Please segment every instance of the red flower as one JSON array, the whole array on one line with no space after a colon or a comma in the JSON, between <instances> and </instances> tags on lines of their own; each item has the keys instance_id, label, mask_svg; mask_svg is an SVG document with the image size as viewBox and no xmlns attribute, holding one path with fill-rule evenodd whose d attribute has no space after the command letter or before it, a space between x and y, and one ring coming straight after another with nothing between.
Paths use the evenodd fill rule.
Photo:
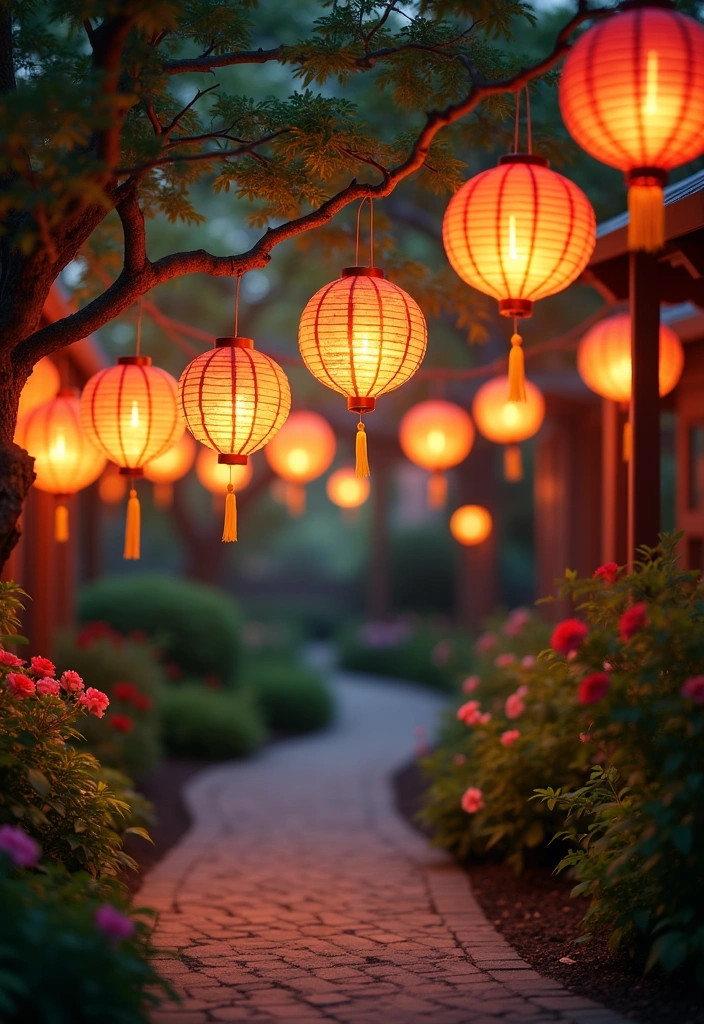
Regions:
<instances>
[{"instance_id":1,"label":"red flower","mask_svg":"<svg viewBox=\"0 0 704 1024\"><path fill-rule=\"evenodd\" d=\"M588 627L582 622L574 617L558 623L554 629L550 642L553 649L559 653L566 655L577 651L588 635Z\"/></svg>"},{"instance_id":2,"label":"red flower","mask_svg":"<svg viewBox=\"0 0 704 1024\"><path fill-rule=\"evenodd\" d=\"M148 711L152 706L152 701L150 697L144 694L137 692L134 697L132 702L135 709L142 711Z\"/></svg>"},{"instance_id":3,"label":"red flower","mask_svg":"<svg viewBox=\"0 0 704 1024\"><path fill-rule=\"evenodd\" d=\"M58 696L60 695L60 689L59 682L54 679L50 679L45 677L37 681L36 686L36 692L43 696L47 695Z\"/></svg>"},{"instance_id":4,"label":"red flower","mask_svg":"<svg viewBox=\"0 0 704 1024\"><path fill-rule=\"evenodd\" d=\"M612 584L616 582L618 576L619 568L618 563L610 562L598 567L593 574L593 578L600 578L606 583Z\"/></svg>"},{"instance_id":5,"label":"red flower","mask_svg":"<svg viewBox=\"0 0 704 1024\"><path fill-rule=\"evenodd\" d=\"M104 713L110 702L106 694L90 686L79 698L79 703L87 708L89 713L99 718L103 717Z\"/></svg>"},{"instance_id":6,"label":"red flower","mask_svg":"<svg viewBox=\"0 0 704 1024\"><path fill-rule=\"evenodd\" d=\"M26 663L10 652L0 649L0 665L14 668L19 667Z\"/></svg>"},{"instance_id":7,"label":"red flower","mask_svg":"<svg viewBox=\"0 0 704 1024\"><path fill-rule=\"evenodd\" d=\"M579 703L583 705L589 705L600 702L606 695L610 685L610 679L607 673L597 672L584 677L579 685L578 694Z\"/></svg>"},{"instance_id":8,"label":"red flower","mask_svg":"<svg viewBox=\"0 0 704 1024\"><path fill-rule=\"evenodd\" d=\"M691 699L698 705L704 705L704 676L701 675L688 678L682 687L680 692L683 697Z\"/></svg>"},{"instance_id":9,"label":"red flower","mask_svg":"<svg viewBox=\"0 0 704 1024\"><path fill-rule=\"evenodd\" d=\"M620 619L619 626L619 635L624 642L630 641L647 623L647 608L645 603L641 602L634 605L623 613Z\"/></svg>"},{"instance_id":10,"label":"red flower","mask_svg":"<svg viewBox=\"0 0 704 1024\"><path fill-rule=\"evenodd\" d=\"M55 671L55 666L50 660L42 657L32 657L30 662L32 670L40 677L49 677L54 675Z\"/></svg>"},{"instance_id":11,"label":"red flower","mask_svg":"<svg viewBox=\"0 0 704 1024\"><path fill-rule=\"evenodd\" d=\"M110 722L113 729L126 734L132 731L134 725L133 721L129 716L122 714L116 714L111 717Z\"/></svg>"},{"instance_id":12,"label":"red flower","mask_svg":"<svg viewBox=\"0 0 704 1024\"><path fill-rule=\"evenodd\" d=\"M83 680L78 673L72 670L67 670L62 675L60 681L61 685L67 692L72 693L82 692L84 685Z\"/></svg>"},{"instance_id":13,"label":"red flower","mask_svg":"<svg viewBox=\"0 0 704 1024\"><path fill-rule=\"evenodd\" d=\"M23 698L34 694L36 689L35 682L26 675L19 673L9 673L7 677L8 689L13 695L19 698Z\"/></svg>"},{"instance_id":14,"label":"red flower","mask_svg":"<svg viewBox=\"0 0 704 1024\"><path fill-rule=\"evenodd\" d=\"M90 646L97 641L103 639L109 640L116 646L121 645L122 637L105 622L95 622L86 624L77 637L77 644L81 649Z\"/></svg>"},{"instance_id":15,"label":"red flower","mask_svg":"<svg viewBox=\"0 0 704 1024\"><path fill-rule=\"evenodd\" d=\"M137 687L131 681L123 681L115 684L114 689L114 695L116 699L126 703L132 703L138 693Z\"/></svg>"}]
</instances>

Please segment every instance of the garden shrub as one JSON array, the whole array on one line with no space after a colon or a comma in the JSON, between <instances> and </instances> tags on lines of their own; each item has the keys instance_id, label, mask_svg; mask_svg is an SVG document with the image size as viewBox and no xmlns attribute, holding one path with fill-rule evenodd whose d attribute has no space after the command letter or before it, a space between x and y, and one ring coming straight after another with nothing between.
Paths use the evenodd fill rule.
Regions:
<instances>
[{"instance_id":1,"label":"garden shrub","mask_svg":"<svg viewBox=\"0 0 704 1024\"><path fill-rule=\"evenodd\" d=\"M350 671L373 674L417 682L442 690L453 690L460 666L466 658L464 638L452 637L448 630L442 630L426 623L412 624L401 621L387 623L367 623L361 626L344 629L338 637L337 647L340 667Z\"/></svg>"},{"instance_id":2,"label":"garden shrub","mask_svg":"<svg viewBox=\"0 0 704 1024\"><path fill-rule=\"evenodd\" d=\"M224 759L243 757L255 751L265 739L265 727L257 707L249 694L209 690L196 683L185 683L164 690L159 702L164 744L171 755Z\"/></svg>"},{"instance_id":3,"label":"garden shrub","mask_svg":"<svg viewBox=\"0 0 704 1024\"><path fill-rule=\"evenodd\" d=\"M281 659L261 655L251 659L244 673L247 685L251 690L268 728L279 734L300 734L323 728L330 723L334 712L334 704L331 690L319 673L305 666Z\"/></svg>"},{"instance_id":4,"label":"garden shrub","mask_svg":"<svg viewBox=\"0 0 704 1024\"><path fill-rule=\"evenodd\" d=\"M82 588L79 598L78 609L80 621L87 624L106 623L123 636L146 636L160 648L167 676L176 679L182 676L203 678L212 685L236 685L241 659L241 620L237 605L224 591L201 584L164 575L140 574L135 576L105 578Z\"/></svg>"},{"instance_id":5,"label":"garden shrub","mask_svg":"<svg viewBox=\"0 0 704 1024\"><path fill-rule=\"evenodd\" d=\"M81 724L81 731L91 750L104 766L111 766L138 780L158 762L161 753L159 734L160 726L156 704L163 681L162 670L151 645L131 639L124 639L112 630L83 631L80 638L74 635L65 635L59 639L56 649L56 660L60 667L72 666L83 679L85 685L97 687L109 695L110 705L101 721L88 717Z\"/></svg>"}]
</instances>

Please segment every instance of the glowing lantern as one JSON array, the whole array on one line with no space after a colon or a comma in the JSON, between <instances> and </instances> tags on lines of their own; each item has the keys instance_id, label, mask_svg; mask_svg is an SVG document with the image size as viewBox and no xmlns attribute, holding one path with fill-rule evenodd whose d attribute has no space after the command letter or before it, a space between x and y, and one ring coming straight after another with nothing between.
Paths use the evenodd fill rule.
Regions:
<instances>
[{"instance_id":1,"label":"glowing lantern","mask_svg":"<svg viewBox=\"0 0 704 1024\"><path fill-rule=\"evenodd\" d=\"M448 401L430 400L418 404L410 409L402 418L399 431L399 441L404 454L417 465L431 472L428 489L429 504L431 508L442 508L446 502L447 482L443 471L457 465L467 457L474 443L475 431L469 414L459 406Z\"/></svg>"},{"instance_id":2,"label":"glowing lantern","mask_svg":"<svg viewBox=\"0 0 704 1024\"><path fill-rule=\"evenodd\" d=\"M374 410L377 398L401 386L417 371L426 351L427 331L424 317L416 302L403 290L386 279L380 268L355 266L344 269L341 278L323 287L310 299L303 312L299 328L299 347L307 368L324 385L346 396L348 409L359 414L356 471L361 477L369 475L366 442L362 415Z\"/></svg>"},{"instance_id":3,"label":"glowing lantern","mask_svg":"<svg viewBox=\"0 0 704 1024\"><path fill-rule=\"evenodd\" d=\"M284 372L274 360L253 348L253 340L242 337L216 338L215 349L197 356L184 370L178 384L181 407L189 429L196 439L218 453L218 463L229 466L247 465L248 457L270 441L286 421L290 407L290 388ZM229 542L238 539L234 482L230 481L227 485L225 520L222 541Z\"/></svg>"},{"instance_id":4,"label":"glowing lantern","mask_svg":"<svg viewBox=\"0 0 704 1024\"><path fill-rule=\"evenodd\" d=\"M108 463L107 467L100 478L98 485L99 496L102 502L109 505L113 505L121 503L125 498L127 491L127 481L126 477L120 474L118 467Z\"/></svg>"},{"instance_id":5,"label":"glowing lantern","mask_svg":"<svg viewBox=\"0 0 704 1024\"><path fill-rule=\"evenodd\" d=\"M49 401L56 396L60 386L60 376L57 367L49 357L44 357L35 364L31 373L21 392L18 413L18 420L31 410Z\"/></svg>"},{"instance_id":6,"label":"glowing lantern","mask_svg":"<svg viewBox=\"0 0 704 1024\"><path fill-rule=\"evenodd\" d=\"M457 509L453 514L450 520L450 531L455 540L465 546L474 546L480 544L490 536L493 524L491 515L486 508L476 505L464 505Z\"/></svg>"},{"instance_id":7,"label":"glowing lantern","mask_svg":"<svg viewBox=\"0 0 704 1024\"><path fill-rule=\"evenodd\" d=\"M504 454L504 474L508 481L519 481L523 476L521 454L518 444L536 434L542 424L545 413L545 403L541 391L533 384L526 380L526 401L522 403L513 403L507 400L507 378L501 375L485 383L476 393L472 408L473 417L479 432L490 441L508 446Z\"/></svg>"},{"instance_id":8,"label":"glowing lantern","mask_svg":"<svg viewBox=\"0 0 704 1024\"><path fill-rule=\"evenodd\" d=\"M82 393L80 408L82 425L90 441L109 459L118 465L122 474L132 478L144 476L144 465L173 447L183 434L184 425L179 415L176 396L176 380L161 368L153 367L149 356L121 356L117 361L117 366L102 370L89 379ZM140 508L135 487L131 486L128 504L124 554L125 559L140 559Z\"/></svg>"},{"instance_id":9,"label":"glowing lantern","mask_svg":"<svg viewBox=\"0 0 704 1024\"><path fill-rule=\"evenodd\" d=\"M332 463L336 448L335 434L326 420L316 412L298 411L290 414L286 423L265 449L265 456L270 466L287 484L287 504L291 515L301 515L305 509L305 494L304 485L322 475Z\"/></svg>"},{"instance_id":10,"label":"glowing lantern","mask_svg":"<svg viewBox=\"0 0 704 1024\"><path fill-rule=\"evenodd\" d=\"M459 276L470 285L498 300L500 314L517 319L531 316L535 301L563 290L576 280L587 264L595 245L596 227L595 215L587 197L575 184L549 168L547 160L534 155L514 153L500 157L498 167L487 170L467 181L452 197L443 220L443 243L450 263ZM525 401L523 357L520 335L514 330L509 364L510 396L511 401Z\"/></svg>"},{"instance_id":11,"label":"glowing lantern","mask_svg":"<svg viewBox=\"0 0 704 1024\"><path fill-rule=\"evenodd\" d=\"M669 4L656 0L651 4L640 2L621 5L630 8L598 23L580 37L566 59L561 78L559 96L562 115L569 132L581 147L602 163L624 170L629 191L629 248L656 252L664 243L664 215L662 190L670 170L699 156L704 148L704 28L696 21L671 9Z\"/></svg>"},{"instance_id":12,"label":"glowing lantern","mask_svg":"<svg viewBox=\"0 0 704 1024\"><path fill-rule=\"evenodd\" d=\"M77 389L64 389L51 400L32 409L18 423L17 440L35 459L34 468L36 476L34 486L61 499L87 487L99 477L107 461L87 439L80 420L80 404ZM60 501L55 510L55 539L64 543L69 537L67 507Z\"/></svg>"},{"instance_id":13,"label":"glowing lantern","mask_svg":"<svg viewBox=\"0 0 704 1024\"><path fill-rule=\"evenodd\" d=\"M245 464L235 465L222 464L218 460L218 452L202 445L198 453L196 461L196 474L201 484L208 490L216 495L221 495L226 492L228 484L232 482L235 494L247 487L251 480L253 473L253 467L250 459Z\"/></svg>"},{"instance_id":14,"label":"glowing lantern","mask_svg":"<svg viewBox=\"0 0 704 1024\"><path fill-rule=\"evenodd\" d=\"M367 500L370 492L370 484L368 478L358 478L354 469L349 467L336 470L328 479L326 485L326 491L329 498L333 503L344 509L351 509L359 507Z\"/></svg>"},{"instance_id":15,"label":"glowing lantern","mask_svg":"<svg viewBox=\"0 0 704 1024\"><path fill-rule=\"evenodd\" d=\"M154 504L160 508L167 508L171 506L173 499L173 483L184 476L190 469L195 459L196 453L196 444L191 434L185 431L177 443L161 455L152 460L145 466L144 473L145 477L154 483Z\"/></svg>"}]
</instances>

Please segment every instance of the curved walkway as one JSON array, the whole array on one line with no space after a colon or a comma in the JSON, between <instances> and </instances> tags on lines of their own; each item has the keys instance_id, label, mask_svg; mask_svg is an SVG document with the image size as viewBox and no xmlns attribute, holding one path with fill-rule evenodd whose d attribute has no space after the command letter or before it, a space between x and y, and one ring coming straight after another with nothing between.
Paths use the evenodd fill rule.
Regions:
<instances>
[{"instance_id":1,"label":"curved walkway","mask_svg":"<svg viewBox=\"0 0 704 1024\"><path fill-rule=\"evenodd\" d=\"M158 966L183 996L183 1005L154 1012L154 1024L202 1024L213 1021L367 1024L544 1024L626 1024L622 1017L568 992L528 967L486 919L474 899L465 873L408 827L393 808L389 775L412 754L417 727L432 728L441 700L421 688L340 674L334 676L339 705L338 726L320 736L273 745L254 761L223 765L196 776L187 787L187 800L195 822L187 835L148 875L139 899L160 912L155 939L160 948L177 948L182 959L160 959Z\"/></svg>"}]
</instances>

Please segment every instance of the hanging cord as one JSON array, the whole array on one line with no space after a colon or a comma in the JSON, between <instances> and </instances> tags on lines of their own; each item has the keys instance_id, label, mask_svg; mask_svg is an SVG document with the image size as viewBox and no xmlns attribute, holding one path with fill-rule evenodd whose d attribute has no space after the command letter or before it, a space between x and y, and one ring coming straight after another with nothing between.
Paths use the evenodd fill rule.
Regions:
<instances>
[{"instance_id":1,"label":"hanging cord","mask_svg":"<svg viewBox=\"0 0 704 1024\"><path fill-rule=\"evenodd\" d=\"M239 272L237 276L235 297L234 314L234 336L239 337L238 327L239 315L239 307L240 287L242 275Z\"/></svg>"},{"instance_id":2,"label":"hanging cord","mask_svg":"<svg viewBox=\"0 0 704 1024\"><path fill-rule=\"evenodd\" d=\"M369 266L373 268L374 264L373 251L374 253L374 222L373 201L372 197L368 196L362 199L358 208L356 220L355 257L355 266L359 266L360 221L362 209L365 203L369 201L370 213L370 245Z\"/></svg>"},{"instance_id":3,"label":"hanging cord","mask_svg":"<svg viewBox=\"0 0 704 1024\"><path fill-rule=\"evenodd\" d=\"M516 109L515 114L514 137L514 145L513 152L518 154L519 138L520 114L520 100L522 89L519 89L516 94Z\"/></svg>"},{"instance_id":4,"label":"hanging cord","mask_svg":"<svg viewBox=\"0 0 704 1024\"><path fill-rule=\"evenodd\" d=\"M136 354L138 357L141 353L141 337L142 327L143 305L143 300L140 296L138 307L137 327L136 334Z\"/></svg>"},{"instance_id":5,"label":"hanging cord","mask_svg":"<svg viewBox=\"0 0 704 1024\"><path fill-rule=\"evenodd\" d=\"M527 83L525 87L526 99L526 108L527 132L528 154L532 154L532 135L531 112L530 103L529 86Z\"/></svg>"}]
</instances>

